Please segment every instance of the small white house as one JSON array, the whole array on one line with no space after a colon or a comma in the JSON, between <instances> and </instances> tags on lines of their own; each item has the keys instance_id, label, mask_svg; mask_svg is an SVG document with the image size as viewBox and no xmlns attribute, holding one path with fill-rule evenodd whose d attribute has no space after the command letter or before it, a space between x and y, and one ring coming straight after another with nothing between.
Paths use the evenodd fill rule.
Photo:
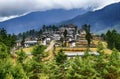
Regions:
<instances>
[{"instance_id":1,"label":"small white house","mask_svg":"<svg viewBox=\"0 0 120 79\"><path fill-rule=\"evenodd\" d=\"M71 47L75 47L76 46L76 42L75 41L71 41L69 42L70 46Z\"/></svg>"},{"instance_id":2,"label":"small white house","mask_svg":"<svg viewBox=\"0 0 120 79\"><path fill-rule=\"evenodd\" d=\"M72 41L74 39L70 38L69 39L68 41Z\"/></svg>"},{"instance_id":3,"label":"small white house","mask_svg":"<svg viewBox=\"0 0 120 79\"><path fill-rule=\"evenodd\" d=\"M42 38L42 43L40 44L44 45L48 45L46 44L50 43L51 39L50 37L46 37Z\"/></svg>"},{"instance_id":4,"label":"small white house","mask_svg":"<svg viewBox=\"0 0 120 79\"><path fill-rule=\"evenodd\" d=\"M23 46L21 44L21 41L17 41L16 44L17 47Z\"/></svg>"},{"instance_id":5,"label":"small white house","mask_svg":"<svg viewBox=\"0 0 120 79\"><path fill-rule=\"evenodd\" d=\"M52 39L49 37L47 37L46 40L49 41Z\"/></svg>"},{"instance_id":6,"label":"small white house","mask_svg":"<svg viewBox=\"0 0 120 79\"><path fill-rule=\"evenodd\" d=\"M53 39L56 40L60 40L60 38L61 38L59 34L53 34Z\"/></svg>"},{"instance_id":7,"label":"small white house","mask_svg":"<svg viewBox=\"0 0 120 79\"><path fill-rule=\"evenodd\" d=\"M76 56L80 56L81 57L85 55L85 52L65 52L65 56L66 54L68 59L70 58L74 58ZM95 56L101 55L97 52L90 52L87 54L92 55L97 55Z\"/></svg>"},{"instance_id":8,"label":"small white house","mask_svg":"<svg viewBox=\"0 0 120 79\"><path fill-rule=\"evenodd\" d=\"M43 41L42 39L42 45L47 45L46 40L45 38Z\"/></svg>"},{"instance_id":9,"label":"small white house","mask_svg":"<svg viewBox=\"0 0 120 79\"><path fill-rule=\"evenodd\" d=\"M24 43L25 47L29 47L29 46L37 44L37 41L25 41Z\"/></svg>"}]
</instances>

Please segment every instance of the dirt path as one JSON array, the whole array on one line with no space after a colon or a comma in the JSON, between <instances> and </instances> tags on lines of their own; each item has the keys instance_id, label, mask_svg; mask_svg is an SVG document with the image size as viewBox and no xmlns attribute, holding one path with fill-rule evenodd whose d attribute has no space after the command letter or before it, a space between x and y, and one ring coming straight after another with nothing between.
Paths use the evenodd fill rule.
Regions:
<instances>
[{"instance_id":1,"label":"dirt path","mask_svg":"<svg viewBox=\"0 0 120 79\"><path fill-rule=\"evenodd\" d=\"M45 52L47 52L52 49L54 48L55 41L51 41L49 46L48 46L46 50L45 48Z\"/></svg>"},{"instance_id":2,"label":"dirt path","mask_svg":"<svg viewBox=\"0 0 120 79\"><path fill-rule=\"evenodd\" d=\"M54 50L55 41L53 41L55 40L51 41L49 46L48 46L46 50L45 48L45 52L49 53L48 54L48 57L47 57L42 60L46 61L44 60L49 60L54 58L53 50Z\"/></svg>"}]
</instances>

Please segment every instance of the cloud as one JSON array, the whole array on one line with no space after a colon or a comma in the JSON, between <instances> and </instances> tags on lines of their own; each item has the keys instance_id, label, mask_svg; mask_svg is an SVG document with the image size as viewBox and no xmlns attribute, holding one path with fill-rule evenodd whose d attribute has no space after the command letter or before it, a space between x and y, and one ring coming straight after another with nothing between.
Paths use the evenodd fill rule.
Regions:
<instances>
[{"instance_id":1,"label":"cloud","mask_svg":"<svg viewBox=\"0 0 120 79\"><path fill-rule=\"evenodd\" d=\"M120 0L0 0L0 21L3 21L11 18L18 17L30 12L37 11L43 11L53 9L67 9L67 10L76 8L80 9L79 8L87 10L88 9L90 9L95 10L100 9L107 5L118 2L120 2Z\"/></svg>"}]
</instances>

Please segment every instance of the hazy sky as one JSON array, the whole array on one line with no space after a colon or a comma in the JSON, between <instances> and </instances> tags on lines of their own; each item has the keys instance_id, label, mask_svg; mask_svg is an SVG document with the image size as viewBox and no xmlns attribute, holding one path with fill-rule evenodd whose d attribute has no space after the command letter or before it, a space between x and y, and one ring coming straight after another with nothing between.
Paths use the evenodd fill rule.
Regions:
<instances>
[{"instance_id":1,"label":"hazy sky","mask_svg":"<svg viewBox=\"0 0 120 79\"><path fill-rule=\"evenodd\" d=\"M37 11L43 11L53 9L68 9L66 10L71 9L77 8L80 9L78 8L86 9L86 10L90 8L94 9L92 10L100 9L107 5L118 2L120 2L120 0L0 0L0 21L3 21L8 19L11 18L17 17L25 14L30 12Z\"/></svg>"}]
</instances>

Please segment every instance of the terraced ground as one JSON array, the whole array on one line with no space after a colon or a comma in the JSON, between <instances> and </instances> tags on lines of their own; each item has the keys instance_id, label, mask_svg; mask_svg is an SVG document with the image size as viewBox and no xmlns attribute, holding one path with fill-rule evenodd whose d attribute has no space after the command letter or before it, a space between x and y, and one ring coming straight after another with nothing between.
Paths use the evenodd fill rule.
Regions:
<instances>
[{"instance_id":1,"label":"terraced ground","mask_svg":"<svg viewBox=\"0 0 120 79\"><path fill-rule=\"evenodd\" d=\"M66 52L70 51L69 52L71 51L76 52L80 52L78 51L82 52L86 51L87 48L85 48L81 47L83 48L77 47L72 48L68 47L57 47L55 48L56 52L57 52L61 49ZM104 47L104 50L105 54L111 54L113 52L111 50L107 48L107 43L105 41L101 41ZM98 42L100 41L97 40L93 40L93 43L97 46L98 46ZM97 51L97 48L90 48L90 51L95 52Z\"/></svg>"}]
</instances>

